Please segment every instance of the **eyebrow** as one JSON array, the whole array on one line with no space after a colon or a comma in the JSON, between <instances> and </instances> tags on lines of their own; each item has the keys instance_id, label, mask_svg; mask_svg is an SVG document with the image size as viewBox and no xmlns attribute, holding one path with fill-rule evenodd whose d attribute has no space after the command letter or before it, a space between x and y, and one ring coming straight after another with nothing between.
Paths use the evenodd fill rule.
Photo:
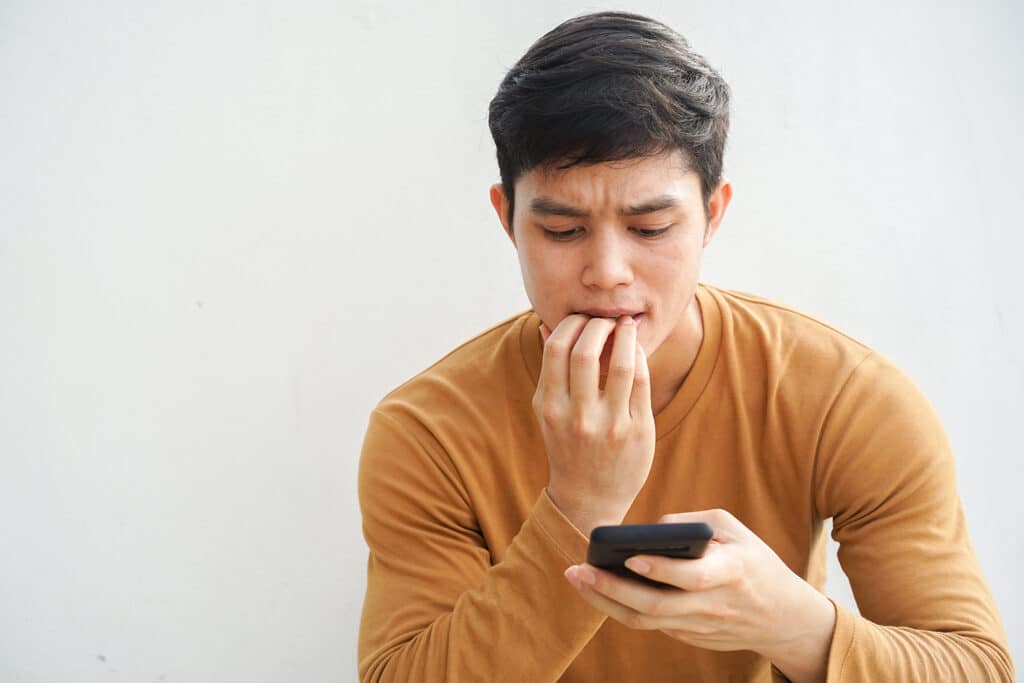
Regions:
<instances>
[{"instance_id":1,"label":"eyebrow","mask_svg":"<svg viewBox=\"0 0 1024 683\"><path fill-rule=\"evenodd\" d=\"M544 215L572 217L589 217L589 212L585 210L559 201L549 197L542 196L531 199L530 208L532 212ZM658 196L620 210L620 214L626 216L634 216L648 214L679 206L679 200L675 197L667 194Z\"/></svg>"},{"instance_id":2,"label":"eyebrow","mask_svg":"<svg viewBox=\"0 0 1024 683\"><path fill-rule=\"evenodd\" d=\"M679 206L679 200L675 197L671 195L660 195L644 202L640 204L628 207L620 213L624 215L633 216L657 212L663 210Z\"/></svg>"},{"instance_id":3,"label":"eyebrow","mask_svg":"<svg viewBox=\"0 0 1024 683\"><path fill-rule=\"evenodd\" d=\"M558 201L552 198L542 196L531 199L530 208L532 212L545 215L573 217L584 217L590 215L587 211Z\"/></svg>"}]
</instances>

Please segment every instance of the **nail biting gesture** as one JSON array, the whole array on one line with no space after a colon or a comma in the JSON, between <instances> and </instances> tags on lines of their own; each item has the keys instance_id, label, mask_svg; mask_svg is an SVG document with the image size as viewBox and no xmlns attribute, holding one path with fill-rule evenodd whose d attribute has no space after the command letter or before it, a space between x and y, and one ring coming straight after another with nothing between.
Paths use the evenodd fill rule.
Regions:
<instances>
[{"instance_id":1,"label":"nail biting gesture","mask_svg":"<svg viewBox=\"0 0 1024 683\"><path fill-rule=\"evenodd\" d=\"M551 331L542 323L540 331L544 344L542 368L532 405L541 429L549 461L548 493L554 503L581 532L587 535L594 526L620 523L646 480L653 461L655 441L654 419L651 406L651 385L646 356L637 340L637 325L629 315L616 320L573 314L566 317ZM612 346L604 389L600 384L602 351L611 336Z\"/></svg>"}]
</instances>

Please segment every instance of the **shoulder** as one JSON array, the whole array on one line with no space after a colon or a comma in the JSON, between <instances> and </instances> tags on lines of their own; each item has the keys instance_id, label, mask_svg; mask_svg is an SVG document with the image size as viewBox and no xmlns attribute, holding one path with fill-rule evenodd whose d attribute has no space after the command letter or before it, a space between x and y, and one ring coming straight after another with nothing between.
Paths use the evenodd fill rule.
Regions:
<instances>
[{"instance_id":1,"label":"shoulder","mask_svg":"<svg viewBox=\"0 0 1024 683\"><path fill-rule=\"evenodd\" d=\"M793 306L749 293L706 286L706 290L719 309L721 324L721 347L727 360L748 378L762 377L766 385L776 385L802 391L814 388L814 394L832 395L860 364L876 353L867 345L834 326Z\"/></svg>"},{"instance_id":2,"label":"shoulder","mask_svg":"<svg viewBox=\"0 0 1024 683\"><path fill-rule=\"evenodd\" d=\"M848 348L853 352L863 354L871 350L867 345L849 334L815 316L801 310L796 307L751 293L704 285L720 306L724 324L729 325L734 334L771 336L778 341L793 339L808 341L822 341Z\"/></svg>"},{"instance_id":3,"label":"shoulder","mask_svg":"<svg viewBox=\"0 0 1024 683\"><path fill-rule=\"evenodd\" d=\"M374 412L391 418L393 422L406 423L410 420L421 423L442 418L448 413L487 408L490 403L502 396L509 397L512 387L530 382L521 348L521 338L526 322L536 315L531 309L516 314L486 329L464 342L427 367L388 392L377 405Z\"/></svg>"},{"instance_id":4,"label":"shoulder","mask_svg":"<svg viewBox=\"0 0 1024 683\"><path fill-rule=\"evenodd\" d=\"M805 386L829 390L832 413L840 406L835 404L842 399L853 408L863 408L865 400L895 414L897 403L903 410L912 409L918 412L931 412L931 406L915 383L882 353L836 327L795 307L752 294L730 290L710 288L722 311L723 336L734 346L734 353L747 357L755 356L780 376L783 384L792 384L801 379Z\"/></svg>"}]
</instances>

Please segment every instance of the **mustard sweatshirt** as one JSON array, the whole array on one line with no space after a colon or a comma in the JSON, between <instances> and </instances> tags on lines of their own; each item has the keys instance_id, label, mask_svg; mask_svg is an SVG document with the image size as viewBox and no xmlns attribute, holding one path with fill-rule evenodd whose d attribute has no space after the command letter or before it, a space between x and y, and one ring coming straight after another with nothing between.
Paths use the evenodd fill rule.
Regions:
<instances>
[{"instance_id":1,"label":"mustard sweatshirt","mask_svg":"<svg viewBox=\"0 0 1024 683\"><path fill-rule=\"evenodd\" d=\"M651 523L670 513L723 507L764 540L794 572L822 591L825 579L824 520L831 518L840 561L856 596L860 617L837 604L837 619L828 660L828 681L1013 681L1013 671L1002 623L971 546L956 486L954 460L936 412L911 381L876 352L817 320L767 300L701 284L696 291L706 333L692 369L674 398L655 418L657 437L654 465L624 523ZM478 335L387 395L371 414L361 454L359 491L369 562L359 644L359 673L362 681L440 682L753 681L785 680L767 659L751 651L719 652L690 647L659 632L630 630L582 602L562 572L585 559L587 540L559 511L544 492L549 474L544 444L531 407L543 356L536 313L528 310Z\"/></svg>"}]
</instances>

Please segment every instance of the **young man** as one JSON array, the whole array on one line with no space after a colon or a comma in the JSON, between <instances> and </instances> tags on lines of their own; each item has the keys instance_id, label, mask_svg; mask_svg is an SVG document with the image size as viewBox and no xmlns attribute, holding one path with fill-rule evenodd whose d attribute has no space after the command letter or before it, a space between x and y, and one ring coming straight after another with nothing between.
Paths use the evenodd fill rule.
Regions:
<instances>
[{"instance_id":1,"label":"young man","mask_svg":"<svg viewBox=\"0 0 1024 683\"><path fill-rule=\"evenodd\" d=\"M733 190L721 176L730 91L719 75L672 30L648 18L603 12L567 21L542 37L508 73L490 107L502 183L491 188L491 202L517 253L531 309L480 334L386 396L371 415L361 458L360 495L370 559L360 642L360 674L363 681L834 681L1013 680L1013 671L1000 619L972 551L955 485L953 460L936 415L914 385L882 357L840 332L779 304L697 283L701 256L724 218ZM660 521L707 521L715 536L701 560L633 557L630 568L669 586L659 589L585 565L588 532L597 525ZM824 596L824 520L829 519L861 611L858 617Z\"/></svg>"}]
</instances>

